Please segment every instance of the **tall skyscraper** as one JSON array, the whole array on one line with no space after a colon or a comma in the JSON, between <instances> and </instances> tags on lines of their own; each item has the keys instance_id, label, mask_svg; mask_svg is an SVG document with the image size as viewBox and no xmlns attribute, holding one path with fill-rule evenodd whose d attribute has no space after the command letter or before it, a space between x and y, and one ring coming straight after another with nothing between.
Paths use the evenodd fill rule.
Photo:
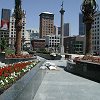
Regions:
<instances>
[{"instance_id":1,"label":"tall skyscraper","mask_svg":"<svg viewBox=\"0 0 100 100\"><path fill-rule=\"evenodd\" d=\"M68 23L64 23L64 36L69 36L70 32L70 24Z\"/></svg>"},{"instance_id":2,"label":"tall skyscraper","mask_svg":"<svg viewBox=\"0 0 100 100\"><path fill-rule=\"evenodd\" d=\"M69 36L70 34L70 24L68 23L64 23L64 36ZM61 27L58 27L58 34L61 34Z\"/></svg>"},{"instance_id":3,"label":"tall skyscraper","mask_svg":"<svg viewBox=\"0 0 100 100\"><path fill-rule=\"evenodd\" d=\"M46 36L47 35L55 34L54 33L54 14L53 14L49 12L44 12L39 15L40 17L40 38L42 38Z\"/></svg>"},{"instance_id":4,"label":"tall skyscraper","mask_svg":"<svg viewBox=\"0 0 100 100\"><path fill-rule=\"evenodd\" d=\"M85 35L85 24L83 22L83 14L81 13L79 13L79 35Z\"/></svg>"},{"instance_id":5,"label":"tall skyscraper","mask_svg":"<svg viewBox=\"0 0 100 100\"><path fill-rule=\"evenodd\" d=\"M11 10L9 9L2 9L1 18L1 29L4 30L9 30L10 17Z\"/></svg>"},{"instance_id":6,"label":"tall skyscraper","mask_svg":"<svg viewBox=\"0 0 100 100\"><path fill-rule=\"evenodd\" d=\"M61 27L58 27L58 34L61 34Z\"/></svg>"}]
</instances>

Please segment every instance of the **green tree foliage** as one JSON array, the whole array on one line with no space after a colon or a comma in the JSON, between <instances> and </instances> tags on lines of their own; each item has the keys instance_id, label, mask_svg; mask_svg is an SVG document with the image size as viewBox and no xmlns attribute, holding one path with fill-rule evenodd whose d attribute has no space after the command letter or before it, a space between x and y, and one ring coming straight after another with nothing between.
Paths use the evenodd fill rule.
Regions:
<instances>
[{"instance_id":1,"label":"green tree foliage","mask_svg":"<svg viewBox=\"0 0 100 100\"><path fill-rule=\"evenodd\" d=\"M4 37L0 39L2 40L0 42L1 50L2 51L4 51L6 49L7 45L6 39Z\"/></svg>"}]
</instances>

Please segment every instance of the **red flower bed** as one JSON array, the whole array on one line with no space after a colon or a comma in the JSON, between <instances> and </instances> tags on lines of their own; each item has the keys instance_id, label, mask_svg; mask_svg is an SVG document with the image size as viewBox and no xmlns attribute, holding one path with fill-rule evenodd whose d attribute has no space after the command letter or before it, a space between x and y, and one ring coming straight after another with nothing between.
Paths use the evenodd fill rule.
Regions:
<instances>
[{"instance_id":1,"label":"red flower bed","mask_svg":"<svg viewBox=\"0 0 100 100\"><path fill-rule=\"evenodd\" d=\"M29 61L25 62L21 62L13 64L10 64L1 68L0 69L0 95L2 93L14 83L19 79L27 72L31 70L38 62L39 61Z\"/></svg>"},{"instance_id":2,"label":"red flower bed","mask_svg":"<svg viewBox=\"0 0 100 100\"><path fill-rule=\"evenodd\" d=\"M5 66L2 68L0 68L0 76L8 77L11 73L16 72L18 72L25 68L26 66L31 64L31 62L23 62L21 63L16 63L12 65Z\"/></svg>"},{"instance_id":3,"label":"red flower bed","mask_svg":"<svg viewBox=\"0 0 100 100\"><path fill-rule=\"evenodd\" d=\"M84 58L76 57L75 57L73 61L75 62L80 60L84 60L89 62L100 63L100 57L98 56L86 55L84 56L82 57Z\"/></svg>"}]
</instances>

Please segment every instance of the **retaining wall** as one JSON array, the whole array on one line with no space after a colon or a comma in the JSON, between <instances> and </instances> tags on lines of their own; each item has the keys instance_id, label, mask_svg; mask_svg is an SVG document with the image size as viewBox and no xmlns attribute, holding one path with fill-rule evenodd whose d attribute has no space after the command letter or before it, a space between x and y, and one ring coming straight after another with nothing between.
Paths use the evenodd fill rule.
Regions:
<instances>
[{"instance_id":1,"label":"retaining wall","mask_svg":"<svg viewBox=\"0 0 100 100\"><path fill-rule=\"evenodd\" d=\"M9 88L2 94L0 96L0 100L33 100L34 97L41 83L46 72L46 70L44 70L40 69L40 67L44 62L44 60L42 61L33 68L20 79L14 84Z\"/></svg>"},{"instance_id":2,"label":"retaining wall","mask_svg":"<svg viewBox=\"0 0 100 100\"><path fill-rule=\"evenodd\" d=\"M94 81L100 82L100 64L96 63L89 62L83 61L78 61L75 63L71 62L67 62L67 65L65 69L66 70L73 73L84 77L90 79Z\"/></svg>"}]
</instances>

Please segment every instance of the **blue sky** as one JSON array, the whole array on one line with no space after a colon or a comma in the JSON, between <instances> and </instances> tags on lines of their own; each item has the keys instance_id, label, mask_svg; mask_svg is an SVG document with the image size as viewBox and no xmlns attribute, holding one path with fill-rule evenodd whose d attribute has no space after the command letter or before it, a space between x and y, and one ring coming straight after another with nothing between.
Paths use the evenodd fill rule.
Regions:
<instances>
[{"instance_id":1,"label":"blue sky","mask_svg":"<svg viewBox=\"0 0 100 100\"><path fill-rule=\"evenodd\" d=\"M60 26L60 14L59 12L61 8L61 4L62 0L22 0L22 7L25 11L26 9L26 14L27 20L26 18L27 22L26 25L27 29L34 28L32 29L38 30L39 26L39 14L42 12L49 12L53 13L55 17L54 20L54 24L58 26ZM63 0L64 2L64 11L65 9L64 18L64 22L66 23L70 23L71 29L71 35L75 35L78 34L79 30L79 12L81 12L80 7L81 3L82 5L83 0ZM14 8L14 1L16 0L0 0L0 12L1 14L1 9L4 8L10 9ZM98 5L100 6L100 0L97 0Z\"/></svg>"}]
</instances>

